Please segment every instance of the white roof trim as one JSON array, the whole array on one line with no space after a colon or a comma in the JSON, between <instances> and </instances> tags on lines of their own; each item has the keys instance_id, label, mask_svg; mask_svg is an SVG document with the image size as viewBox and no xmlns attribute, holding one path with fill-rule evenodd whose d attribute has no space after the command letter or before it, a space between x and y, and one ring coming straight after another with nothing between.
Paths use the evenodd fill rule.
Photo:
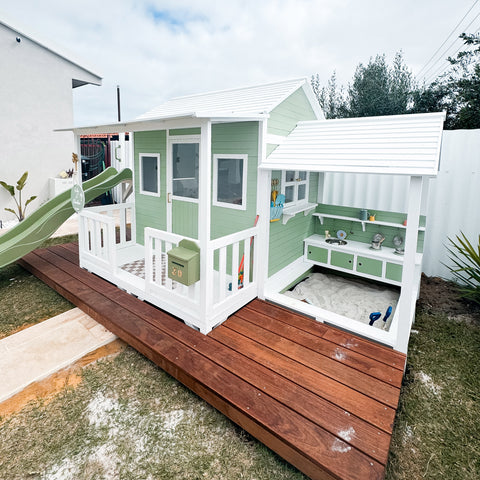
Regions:
<instances>
[{"instance_id":1,"label":"white roof trim","mask_svg":"<svg viewBox=\"0 0 480 480\"><path fill-rule=\"evenodd\" d=\"M445 112L435 113L374 117L370 117L300 122L297 126L287 137L285 142L277 147L261 164L260 168L274 170L283 170L288 169L327 172L376 173L433 176L437 174Z\"/></svg>"},{"instance_id":2,"label":"white roof trim","mask_svg":"<svg viewBox=\"0 0 480 480\"><path fill-rule=\"evenodd\" d=\"M101 133L105 134L109 133L130 132L172 128L189 128L193 126L200 126L203 120L209 120L213 123L235 122L260 121L268 117L268 115L260 115L253 117L234 116L228 117L224 117L214 114L202 114L188 113L188 114L176 116L166 116L153 119L141 120L86 126L80 126L57 129L54 131L71 131L79 135Z\"/></svg>"},{"instance_id":3,"label":"white roof trim","mask_svg":"<svg viewBox=\"0 0 480 480\"><path fill-rule=\"evenodd\" d=\"M74 55L63 53L64 49L55 45L50 41L40 40L40 36L36 34L25 33L28 29L11 20L4 12L0 12L0 23L11 30L17 33L22 37L26 38L54 54L58 56L88 73L98 78L99 84L101 84L102 76L97 73L93 68L87 67L77 59L74 59Z\"/></svg>"}]
</instances>

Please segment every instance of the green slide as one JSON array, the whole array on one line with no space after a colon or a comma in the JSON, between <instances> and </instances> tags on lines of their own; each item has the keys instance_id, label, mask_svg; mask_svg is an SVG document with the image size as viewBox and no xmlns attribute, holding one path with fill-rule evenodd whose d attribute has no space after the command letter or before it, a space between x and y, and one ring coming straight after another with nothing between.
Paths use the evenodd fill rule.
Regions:
<instances>
[{"instance_id":1,"label":"green slide","mask_svg":"<svg viewBox=\"0 0 480 480\"><path fill-rule=\"evenodd\" d=\"M70 199L71 193L70 188L48 201L12 229L0 236L0 268L14 262L39 246L57 230L74 212ZM101 195L123 181L132 179L132 172L129 168L118 172L114 167L109 167L103 172L82 184L86 203Z\"/></svg>"}]
</instances>

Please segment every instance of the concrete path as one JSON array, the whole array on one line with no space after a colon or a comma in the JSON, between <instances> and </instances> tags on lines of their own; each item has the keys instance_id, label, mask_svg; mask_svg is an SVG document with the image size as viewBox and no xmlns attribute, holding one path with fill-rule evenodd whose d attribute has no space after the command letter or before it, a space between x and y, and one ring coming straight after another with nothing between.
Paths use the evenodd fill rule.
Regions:
<instances>
[{"instance_id":1,"label":"concrete path","mask_svg":"<svg viewBox=\"0 0 480 480\"><path fill-rule=\"evenodd\" d=\"M39 381L77 361L89 353L115 340L116 336L79 309L75 308L69 311L47 320L0 340L0 403L26 388L29 384Z\"/></svg>"}]
</instances>

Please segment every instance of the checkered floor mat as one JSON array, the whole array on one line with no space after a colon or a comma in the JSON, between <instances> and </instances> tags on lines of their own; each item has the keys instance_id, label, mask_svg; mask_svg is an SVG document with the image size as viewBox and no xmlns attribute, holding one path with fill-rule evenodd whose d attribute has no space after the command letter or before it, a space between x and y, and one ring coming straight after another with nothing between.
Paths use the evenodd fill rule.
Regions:
<instances>
[{"instance_id":1,"label":"checkered floor mat","mask_svg":"<svg viewBox=\"0 0 480 480\"><path fill-rule=\"evenodd\" d=\"M120 268L128 272L129 273L139 277L145 279L145 259L140 259L135 261L121 265ZM167 278L166 274L167 270L167 254L162 253L160 258L161 260L161 285L165 286L166 284ZM153 281L156 282L156 278L157 274L155 267L155 256L153 259L154 268L153 277ZM172 289L176 288L177 284L176 282L172 282Z\"/></svg>"}]
</instances>

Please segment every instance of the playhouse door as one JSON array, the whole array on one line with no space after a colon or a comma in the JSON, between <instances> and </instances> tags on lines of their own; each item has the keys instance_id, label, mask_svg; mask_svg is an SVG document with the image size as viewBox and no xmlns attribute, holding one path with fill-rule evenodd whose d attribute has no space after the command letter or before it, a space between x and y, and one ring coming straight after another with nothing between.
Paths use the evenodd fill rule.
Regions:
<instances>
[{"instance_id":1,"label":"playhouse door","mask_svg":"<svg viewBox=\"0 0 480 480\"><path fill-rule=\"evenodd\" d=\"M170 136L167 147L167 231L193 238L198 238L198 204L199 182L199 166L200 136Z\"/></svg>"}]
</instances>

